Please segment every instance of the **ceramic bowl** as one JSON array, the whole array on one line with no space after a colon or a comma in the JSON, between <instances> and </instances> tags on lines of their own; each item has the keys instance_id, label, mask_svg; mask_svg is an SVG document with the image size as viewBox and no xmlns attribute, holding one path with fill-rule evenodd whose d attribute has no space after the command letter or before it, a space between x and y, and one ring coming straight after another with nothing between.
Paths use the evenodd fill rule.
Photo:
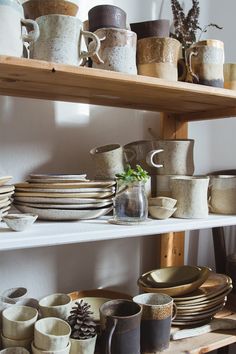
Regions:
<instances>
[{"instance_id":1,"label":"ceramic bowl","mask_svg":"<svg viewBox=\"0 0 236 354\"><path fill-rule=\"evenodd\" d=\"M30 350L32 339L32 337L27 339L20 340L16 340L4 337L5 336L1 335L2 343L3 348L13 348L17 347L26 348L24 349Z\"/></svg>"},{"instance_id":2,"label":"ceramic bowl","mask_svg":"<svg viewBox=\"0 0 236 354\"><path fill-rule=\"evenodd\" d=\"M0 351L0 354L30 354L29 351L24 348L20 347L13 347L15 348L10 348L4 349Z\"/></svg>"},{"instance_id":3,"label":"ceramic bowl","mask_svg":"<svg viewBox=\"0 0 236 354\"><path fill-rule=\"evenodd\" d=\"M68 348L69 338L71 333L71 329L70 325L66 322L60 319L51 317L52 318L44 318L36 322L34 332L34 346L38 349L42 351L59 351Z\"/></svg>"},{"instance_id":4,"label":"ceramic bowl","mask_svg":"<svg viewBox=\"0 0 236 354\"><path fill-rule=\"evenodd\" d=\"M149 206L148 209L150 214L152 218L156 219L160 219L162 220L170 218L175 212L178 209L176 208L169 208L157 206Z\"/></svg>"},{"instance_id":5,"label":"ceramic bowl","mask_svg":"<svg viewBox=\"0 0 236 354\"><path fill-rule=\"evenodd\" d=\"M35 222L38 216L34 214L8 214L7 216L3 217L3 221L5 221L8 227L13 230L18 232L26 230L29 227Z\"/></svg>"},{"instance_id":6,"label":"ceramic bowl","mask_svg":"<svg viewBox=\"0 0 236 354\"><path fill-rule=\"evenodd\" d=\"M3 296L3 297L11 299L17 302L26 296L28 291L27 290L26 288L22 287L14 287L16 288L11 288L7 289L0 295Z\"/></svg>"},{"instance_id":7,"label":"ceramic bowl","mask_svg":"<svg viewBox=\"0 0 236 354\"><path fill-rule=\"evenodd\" d=\"M170 208L171 209L175 207L178 200L167 197L156 197L154 198L149 198L148 201L148 205L151 206L158 206L166 208Z\"/></svg>"},{"instance_id":8,"label":"ceramic bowl","mask_svg":"<svg viewBox=\"0 0 236 354\"><path fill-rule=\"evenodd\" d=\"M115 299L123 299L132 300L132 296L131 296L127 294L114 291L107 289L90 289L92 290L87 290L75 291L69 294L68 294L71 298L73 301L78 299L85 298L107 298L112 300Z\"/></svg>"},{"instance_id":9,"label":"ceramic bowl","mask_svg":"<svg viewBox=\"0 0 236 354\"><path fill-rule=\"evenodd\" d=\"M44 317L54 317L64 319L66 320L69 314L71 307L71 299L69 295L65 294L53 294L48 296L47 296L40 300L39 303L39 307L43 318Z\"/></svg>"},{"instance_id":10,"label":"ceramic bowl","mask_svg":"<svg viewBox=\"0 0 236 354\"><path fill-rule=\"evenodd\" d=\"M35 347L34 343L32 342L31 346L32 352L34 354L70 354L71 346L71 342L68 343L68 346L64 349L56 351L43 351Z\"/></svg>"},{"instance_id":11,"label":"ceramic bowl","mask_svg":"<svg viewBox=\"0 0 236 354\"><path fill-rule=\"evenodd\" d=\"M34 328L34 324L38 317L38 312L36 309L26 306L19 306L15 305L8 308L3 311L2 316L2 332L4 337L16 340L20 340L34 337L33 336Z\"/></svg>"},{"instance_id":12,"label":"ceramic bowl","mask_svg":"<svg viewBox=\"0 0 236 354\"><path fill-rule=\"evenodd\" d=\"M110 298L94 297L82 297L82 298L75 300L74 303L79 301L82 300L86 303L90 305L91 307L90 309L93 313L92 317L96 322L100 321L100 315L99 310L102 305L106 302L111 300Z\"/></svg>"},{"instance_id":13,"label":"ceramic bowl","mask_svg":"<svg viewBox=\"0 0 236 354\"><path fill-rule=\"evenodd\" d=\"M35 20L37 18L41 16L52 14L56 14L72 16L76 16L76 15L78 11L78 6L73 2L68 1L64 0L49 0L45 1L39 0L31 0L24 2L23 5L26 20L27 19L31 19Z\"/></svg>"}]
</instances>

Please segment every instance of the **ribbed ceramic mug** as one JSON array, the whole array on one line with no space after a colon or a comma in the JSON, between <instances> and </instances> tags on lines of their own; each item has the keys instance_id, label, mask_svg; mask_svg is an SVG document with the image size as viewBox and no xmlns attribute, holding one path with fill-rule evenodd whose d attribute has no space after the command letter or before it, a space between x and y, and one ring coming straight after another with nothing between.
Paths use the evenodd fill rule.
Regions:
<instances>
[{"instance_id":1,"label":"ribbed ceramic mug","mask_svg":"<svg viewBox=\"0 0 236 354\"><path fill-rule=\"evenodd\" d=\"M145 38L138 40L137 54L138 70L138 74L148 76L155 77L172 81L178 81L178 71L177 67L181 43L175 39L171 38L165 38L151 37L149 38Z\"/></svg>"},{"instance_id":2,"label":"ribbed ceramic mug","mask_svg":"<svg viewBox=\"0 0 236 354\"><path fill-rule=\"evenodd\" d=\"M141 317L142 309L140 305L128 300L113 300L107 302L100 307L101 329L102 354L140 354L140 329Z\"/></svg>"},{"instance_id":3,"label":"ribbed ceramic mug","mask_svg":"<svg viewBox=\"0 0 236 354\"><path fill-rule=\"evenodd\" d=\"M186 51L186 60L189 72L192 78L192 82L197 83L204 85L218 87L224 87L224 63L225 59L224 48L224 42L217 40L206 40L195 43Z\"/></svg>"},{"instance_id":4,"label":"ribbed ceramic mug","mask_svg":"<svg viewBox=\"0 0 236 354\"><path fill-rule=\"evenodd\" d=\"M169 347L170 337L171 323L175 316L176 316L177 310L172 298L168 295L164 294L147 293L136 296L133 299L134 302L142 306L141 334L141 353L154 353L165 350Z\"/></svg>"},{"instance_id":5,"label":"ribbed ceramic mug","mask_svg":"<svg viewBox=\"0 0 236 354\"><path fill-rule=\"evenodd\" d=\"M209 207L211 212L214 213L221 214L236 215L236 176L228 175L219 175L217 176L210 176L210 180L209 193L210 194L209 201Z\"/></svg>"},{"instance_id":6,"label":"ribbed ceramic mug","mask_svg":"<svg viewBox=\"0 0 236 354\"><path fill-rule=\"evenodd\" d=\"M18 0L1 0L0 3L0 55L5 55L9 56L22 57L23 55L23 42L33 42L37 39L39 35L39 31L38 26L36 22L32 20L24 20L24 13L23 8ZM34 30L27 34L22 34L22 29L23 25L29 29Z\"/></svg>"},{"instance_id":7,"label":"ribbed ceramic mug","mask_svg":"<svg viewBox=\"0 0 236 354\"><path fill-rule=\"evenodd\" d=\"M73 65L81 65L84 59L96 54L100 47L100 39L93 33L83 30L83 23L77 18L72 16L60 15L54 15L47 15L37 18L36 21L40 29L40 36L36 42L30 45L29 49L31 58L41 60L58 63ZM93 49L85 52L81 50L81 42L82 36L92 39L92 43L94 43Z\"/></svg>"},{"instance_id":8,"label":"ribbed ceramic mug","mask_svg":"<svg viewBox=\"0 0 236 354\"><path fill-rule=\"evenodd\" d=\"M236 63L226 63L228 64L224 64L224 88L234 90L236 90Z\"/></svg>"}]
</instances>

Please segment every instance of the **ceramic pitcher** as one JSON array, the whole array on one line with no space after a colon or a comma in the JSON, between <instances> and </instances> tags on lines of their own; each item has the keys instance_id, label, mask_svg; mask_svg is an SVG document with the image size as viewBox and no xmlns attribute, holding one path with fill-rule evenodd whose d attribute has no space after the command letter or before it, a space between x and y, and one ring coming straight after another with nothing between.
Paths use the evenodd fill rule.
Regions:
<instances>
[{"instance_id":1,"label":"ceramic pitcher","mask_svg":"<svg viewBox=\"0 0 236 354\"><path fill-rule=\"evenodd\" d=\"M38 26L36 22L32 20L25 20L23 8L19 0L0 0L0 55L5 55L9 56L22 57L23 55L23 42L32 42L36 40L39 35L39 31ZM22 26L26 26L26 27L34 30L28 34L22 34Z\"/></svg>"},{"instance_id":2,"label":"ceramic pitcher","mask_svg":"<svg viewBox=\"0 0 236 354\"><path fill-rule=\"evenodd\" d=\"M45 15L47 16L42 16L36 19L40 30L40 36L36 42L30 46L30 57L34 59L43 60L51 62L73 65L82 65L83 58L87 58L96 54L100 47L100 40L95 34L83 30L83 24L77 17L62 15ZM92 39L94 45L92 50L87 52L82 51L81 46L81 42L82 36Z\"/></svg>"}]
</instances>

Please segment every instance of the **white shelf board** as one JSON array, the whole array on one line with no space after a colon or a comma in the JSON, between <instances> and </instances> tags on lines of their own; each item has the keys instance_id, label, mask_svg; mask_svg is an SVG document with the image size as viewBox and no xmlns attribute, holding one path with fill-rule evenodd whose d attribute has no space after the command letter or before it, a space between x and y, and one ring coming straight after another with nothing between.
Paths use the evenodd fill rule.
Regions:
<instances>
[{"instance_id":1,"label":"white shelf board","mask_svg":"<svg viewBox=\"0 0 236 354\"><path fill-rule=\"evenodd\" d=\"M205 219L182 219L152 220L146 224L131 226L124 226L109 224L107 221L109 217L87 221L65 222L36 222L30 229L23 232L15 232L8 229L4 222L0 222L0 251L21 249L61 245L68 244L109 240L154 235L165 233L201 229L208 229L214 227L236 225L236 216L212 215Z\"/></svg>"}]
</instances>

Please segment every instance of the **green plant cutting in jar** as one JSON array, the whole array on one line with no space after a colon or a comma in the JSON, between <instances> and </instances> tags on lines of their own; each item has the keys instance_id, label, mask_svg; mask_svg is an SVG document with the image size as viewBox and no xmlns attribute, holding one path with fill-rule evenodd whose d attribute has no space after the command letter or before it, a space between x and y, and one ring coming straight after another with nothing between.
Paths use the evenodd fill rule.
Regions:
<instances>
[{"instance_id":1,"label":"green plant cutting in jar","mask_svg":"<svg viewBox=\"0 0 236 354\"><path fill-rule=\"evenodd\" d=\"M116 175L118 188L118 191L114 201L114 219L116 222L133 223L138 223L147 220L148 212L148 202L145 190L145 185L149 178L148 174L140 165L136 165L136 169L132 168L128 165L124 172Z\"/></svg>"}]
</instances>

